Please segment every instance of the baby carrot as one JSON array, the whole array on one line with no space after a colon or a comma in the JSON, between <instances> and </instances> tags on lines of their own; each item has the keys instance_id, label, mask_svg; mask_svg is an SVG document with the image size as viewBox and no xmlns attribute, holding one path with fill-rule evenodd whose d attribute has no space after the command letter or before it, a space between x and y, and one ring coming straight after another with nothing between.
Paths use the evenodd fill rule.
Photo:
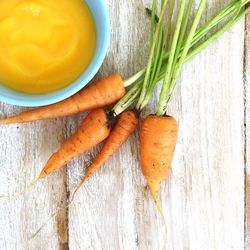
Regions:
<instances>
[{"instance_id":1,"label":"baby carrot","mask_svg":"<svg viewBox=\"0 0 250 250\"><path fill-rule=\"evenodd\" d=\"M72 115L85 111L93 110L99 108L104 107L111 104L115 102L125 95L126 91L123 80L119 74L114 73L95 82L91 84L76 94L63 101L50 105L42 107L37 108L23 112L17 115L0 120L0 124L22 123L29 122L37 120L42 120L61 117Z\"/></svg>"},{"instance_id":2,"label":"baby carrot","mask_svg":"<svg viewBox=\"0 0 250 250\"><path fill-rule=\"evenodd\" d=\"M0 198L10 198L14 199L17 198L25 193L35 185L39 181L47 176L53 172L59 169L65 165L71 160L95 146L104 140L109 136L111 130L108 115L104 109L96 109L98 110L91 111L83 121L79 128L72 137L71 137L63 144L61 148L50 157L37 179L30 184L22 191L14 195L10 196L0 196Z\"/></svg>"},{"instance_id":3,"label":"baby carrot","mask_svg":"<svg viewBox=\"0 0 250 250\"><path fill-rule=\"evenodd\" d=\"M77 192L88 180L95 172L95 171L99 169L104 162L110 157L120 148L122 144L126 142L130 135L134 132L138 125L138 118L134 111L126 111L120 115L116 124L106 142L101 150L92 163L89 167L82 182L75 188L71 196L69 203L65 206L59 208L58 210L63 209L69 208L71 205ZM57 210L49 217L47 221L57 215ZM35 233L34 237L36 236L47 223L46 223Z\"/></svg>"},{"instance_id":4,"label":"baby carrot","mask_svg":"<svg viewBox=\"0 0 250 250\"><path fill-rule=\"evenodd\" d=\"M88 115L83 121L81 125L74 135L68 139L58 151L51 156L46 164L43 169L39 177L39 179L43 178L67 164L71 160L95 146L104 140L109 136L110 132L110 126L109 122L108 117L104 109L96 109L98 110L91 111Z\"/></svg>"},{"instance_id":5,"label":"baby carrot","mask_svg":"<svg viewBox=\"0 0 250 250\"><path fill-rule=\"evenodd\" d=\"M164 220L165 221L163 212L160 204L158 198L158 194L160 187L161 182L166 179L169 175L172 161L177 141L178 127L176 120L172 117L168 116L163 116L161 117L153 115L149 116L143 121L140 133L140 155L142 172L146 179L150 190L156 205Z\"/></svg>"},{"instance_id":6,"label":"baby carrot","mask_svg":"<svg viewBox=\"0 0 250 250\"><path fill-rule=\"evenodd\" d=\"M122 113L119 118L115 126L103 147L99 153L95 158L92 163L88 168L86 172L85 176L82 181L73 192L73 194L71 200L73 200L75 194L88 180L102 165L105 162L120 148L122 144L124 144L132 133L134 132L138 125L138 118L136 114L132 111L127 111L123 113Z\"/></svg>"}]
</instances>

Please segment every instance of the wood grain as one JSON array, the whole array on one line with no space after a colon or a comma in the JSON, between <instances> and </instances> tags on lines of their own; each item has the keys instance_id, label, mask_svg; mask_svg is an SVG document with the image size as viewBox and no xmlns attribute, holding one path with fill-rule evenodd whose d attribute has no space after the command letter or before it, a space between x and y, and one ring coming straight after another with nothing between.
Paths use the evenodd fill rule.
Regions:
<instances>
[{"instance_id":1,"label":"wood grain","mask_svg":"<svg viewBox=\"0 0 250 250\"><path fill-rule=\"evenodd\" d=\"M140 169L138 151L138 131L130 139L79 192L75 201L68 211L64 210L43 229L36 238L27 243L32 235L46 220L59 205L64 205L68 194L80 180L86 167L91 159L98 151L99 147L76 159L69 164L68 170L64 169L44 180L22 198L15 201L0 200L0 249L68 249L72 250L99 249L129 249L178 249L206 250L217 249L244 249L244 159L250 165L249 153L244 157L245 125L247 138L247 151L249 152L250 138L250 115L249 59L245 60L246 89L244 86L244 20L242 20L221 38L185 66L179 82L170 103L168 112L179 120L180 132L171 177L162 187L160 196L163 208L168 220L168 232L167 237L162 222L150 196ZM85 114L71 118L18 125L4 126L0 127L0 194L11 194L23 188L36 177L50 154L60 146L64 139L74 133ZM147 64L150 23L144 9L150 6L150 0L107 0L111 18L112 34L110 48L98 77L116 71L120 72L125 79ZM208 7L205 14L207 20L231 0L208 0ZM18 112L22 109L5 104L0 104L0 118ZM142 115L155 112L157 93L151 104ZM245 51L249 52L249 40L247 38ZM244 93L247 89L246 96L244 109Z\"/></svg>"},{"instance_id":2,"label":"wood grain","mask_svg":"<svg viewBox=\"0 0 250 250\"><path fill-rule=\"evenodd\" d=\"M45 180L43 180L24 196L16 200L0 200L0 229L1 227L0 241L1 249L11 250L18 249L60 249L67 241L67 231L61 227L66 222L66 216L63 211L56 221L52 219L48 224L36 238L31 240L32 235L38 230L56 207L66 202L66 191L65 187L66 179L65 170L63 170ZM0 133L1 142L0 143L0 164L1 168L0 175L1 182L0 189L0 195L7 194L11 195L22 190L38 175L49 155L59 147L64 139L63 128L63 122L59 120L55 121L37 122L29 124L1 126ZM21 108L13 107L6 104L1 104L0 109L1 113L1 117L20 112Z\"/></svg>"},{"instance_id":3,"label":"wood grain","mask_svg":"<svg viewBox=\"0 0 250 250\"><path fill-rule=\"evenodd\" d=\"M138 137L133 135L130 141L119 150L115 157L106 163L100 171L90 181L86 186L82 188L77 196L73 206L69 210L69 243L70 249L138 249L138 240L136 208L137 185L135 177L135 172L139 170L137 149L138 145ZM145 5L149 6L150 1L107 1L111 18L112 35L110 49L101 71L102 75L115 71L120 72L125 79L130 76L146 64L148 50L149 20L145 12ZM74 176L79 172L86 167L89 161L98 151L94 150L79 160L74 162L70 167L70 185L77 182Z\"/></svg>"},{"instance_id":4,"label":"wood grain","mask_svg":"<svg viewBox=\"0 0 250 250\"><path fill-rule=\"evenodd\" d=\"M222 38L197 57L185 67L180 81L171 102L169 113L178 118L180 125L179 139L171 179L162 187L161 198L163 207L168 219L168 236L166 237L161 219L157 212L147 189L139 167L138 158L138 134L134 135L130 140L95 176L79 193L73 206L69 211L69 243L70 249L218 249L244 249L244 139L243 135L244 117L243 59L244 47L244 21L242 20ZM116 69L126 77L134 73L146 60L148 43L145 43L149 29L149 23L143 9L149 5L151 1L124 1L118 2L109 0L108 4L112 19L112 36L111 51L102 72L108 73L112 69ZM70 175L82 170L96 151L71 164ZM213 1L208 2L209 7L205 16L210 17L224 5L226 1ZM155 112L155 100L145 113ZM76 178L70 178L70 183L77 183Z\"/></svg>"}]
</instances>

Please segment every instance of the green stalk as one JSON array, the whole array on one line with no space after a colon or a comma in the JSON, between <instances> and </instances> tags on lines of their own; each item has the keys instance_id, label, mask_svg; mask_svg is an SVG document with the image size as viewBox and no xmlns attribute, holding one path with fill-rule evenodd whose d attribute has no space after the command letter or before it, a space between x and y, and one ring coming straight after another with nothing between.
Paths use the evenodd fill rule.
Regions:
<instances>
[{"instance_id":1,"label":"green stalk","mask_svg":"<svg viewBox=\"0 0 250 250\"><path fill-rule=\"evenodd\" d=\"M153 65L153 67L151 71L151 75L150 77L149 84L148 83L149 87L152 81L153 82L154 79L157 72L157 70L159 66L161 54L164 47L164 38L163 21L160 25L160 29L158 41L155 55L155 59ZM161 0L161 9L162 9L164 4L164 0Z\"/></svg>"},{"instance_id":2,"label":"green stalk","mask_svg":"<svg viewBox=\"0 0 250 250\"><path fill-rule=\"evenodd\" d=\"M173 40L172 41L172 45L170 51L169 57L166 69L166 74L163 83L160 100L161 100L160 104L162 104L162 100L165 99L166 91L168 87L168 84L171 79L172 68L177 46L181 26L184 13L186 0L182 0L178 15L176 27L174 34ZM161 106L160 108L162 108Z\"/></svg>"},{"instance_id":3,"label":"green stalk","mask_svg":"<svg viewBox=\"0 0 250 250\"><path fill-rule=\"evenodd\" d=\"M143 77L146 71L146 68L144 68L138 72L134 75L128 79L124 81L124 86L127 87L128 87L132 85L141 78Z\"/></svg>"},{"instance_id":4,"label":"green stalk","mask_svg":"<svg viewBox=\"0 0 250 250\"><path fill-rule=\"evenodd\" d=\"M150 74L152 67L152 65L154 57L155 51L155 47L156 47L159 34L162 21L164 17L165 12L167 5L168 0L165 0L162 8L158 24L157 24L155 33L152 45L150 51L146 73L142 87L141 95L140 96L139 100L144 98L145 94L146 94L148 82L150 78Z\"/></svg>"},{"instance_id":5,"label":"green stalk","mask_svg":"<svg viewBox=\"0 0 250 250\"><path fill-rule=\"evenodd\" d=\"M175 0L172 0L170 7L170 9L167 20L165 34L165 38L164 40L165 46L163 47L167 48L168 45L169 35L171 33L172 23L172 19L174 11L175 4ZM163 53L165 52L164 50Z\"/></svg>"},{"instance_id":6,"label":"green stalk","mask_svg":"<svg viewBox=\"0 0 250 250\"><path fill-rule=\"evenodd\" d=\"M186 57L190 48L195 32L198 26L204 9L206 4L206 0L201 0L197 13L195 17L188 37L185 44L179 60L175 67L175 68L170 85L169 92L167 92L162 96L166 99L160 99L158 108L157 113L157 115L164 115L166 111L168 101L179 76Z\"/></svg>"},{"instance_id":7,"label":"green stalk","mask_svg":"<svg viewBox=\"0 0 250 250\"><path fill-rule=\"evenodd\" d=\"M211 43L219 37L235 24L238 21L245 15L250 12L250 7L248 7L240 13L234 18L233 18L222 28L217 32L210 37L198 47L196 48L186 57L184 62L188 61L189 60L199 53L201 51L211 44Z\"/></svg>"},{"instance_id":8,"label":"green stalk","mask_svg":"<svg viewBox=\"0 0 250 250\"><path fill-rule=\"evenodd\" d=\"M189 0L188 3L187 9L185 15L183 22L181 26L180 36L179 37L175 55L174 58L172 69L173 71L178 60L180 52L181 51L183 50L183 42L187 28L188 23L193 3L193 0ZM142 103L140 108L142 109L147 105L151 98L154 92L155 85L157 84L156 80L149 88L148 92L146 95L144 102ZM159 73L161 68L158 69L158 75Z\"/></svg>"},{"instance_id":9,"label":"green stalk","mask_svg":"<svg viewBox=\"0 0 250 250\"><path fill-rule=\"evenodd\" d=\"M148 86L149 85L153 82L153 81L157 72L157 70L159 66L160 59L162 50L163 50L164 41L162 40L164 39L163 34L163 29L161 26L161 29L159 37L159 43L157 47L155 58L155 59L151 73L150 79L149 82Z\"/></svg>"},{"instance_id":10,"label":"green stalk","mask_svg":"<svg viewBox=\"0 0 250 250\"><path fill-rule=\"evenodd\" d=\"M153 35L155 31L155 21L156 9L157 1L155 0L153 0L152 7L152 12L151 21L151 25L150 40L150 47L152 46L154 37Z\"/></svg>"},{"instance_id":11,"label":"green stalk","mask_svg":"<svg viewBox=\"0 0 250 250\"><path fill-rule=\"evenodd\" d=\"M233 13L237 7L238 9L238 4L240 1L238 0L235 1L226 7L216 16L197 31L192 42L192 46L196 44L198 42L206 35L211 31L211 29L218 25L221 22L228 16ZM144 75L146 71L146 67L138 72L133 76L127 80L125 82L125 87L127 87L131 85L137 81L139 79L144 76ZM246 4L250 2L250 0L245 0L241 2L241 7L244 7ZM169 55L169 52L168 52L164 54L164 59L167 59Z\"/></svg>"},{"instance_id":12,"label":"green stalk","mask_svg":"<svg viewBox=\"0 0 250 250\"><path fill-rule=\"evenodd\" d=\"M167 23L166 21L165 34L163 40L162 49L159 54L159 58L157 66L157 71L156 71L154 76L152 80L150 85L151 85L155 82L153 80L156 78L159 73L159 71L161 68L164 57L166 47L167 47L169 35L171 29L171 25L173 13L175 4L175 0L172 0L170 10L168 16Z\"/></svg>"},{"instance_id":13,"label":"green stalk","mask_svg":"<svg viewBox=\"0 0 250 250\"><path fill-rule=\"evenodd\" d=\"M176 65L178 58L179 55L183 45L183 39L184 39L187 28L188 23L192 7L193 1L194 0L189 0L186 13L185 12L185 16L181 29L180 37L179 37L177 46L175 55L173 63L173 65Z\"/></svg>"},{"instance_id":14,"label":"green stalk","mask_svg":"<svg viewBox=\"0 0 250 250\"><path fill-rule=\"evenodd\" d=\"M224 16L227 16L233 12L234 12L237 7L238 9L238 6L239 0L235 0L237 1L232 2L229 6L225 7L217 16L210 21L205 24L201 29L199 29L195 36L194 40L194 44L195 43L201 39L201 37L204 37L208 32L210 30L214 27L226 17Z\"/></svg>"},{"instance_id":15,"label":"green stalk","mask_svg":"<svg viewBox=\"0 0 250 250\"><path fill-rule=\"evenodd\" d=\"M170 10L169 12L165 30L164 44L161 53L158 66L157 71L153 80L150 84L148 88L148 90L143 101L141 102L138 101L138 109L141 110L147 105L153 94L156 83L157 84L156 80L159 74L162 67L163 62L166 48L168 43L169 34L171 30L171 26L173 13L175 4L175 0L172 0Z\"/></svg>"},{"instance_id":16,"label":"green stalk","mask_svg":"<svg viewBox=\"0 0 250 250\"><path fill-rule=\"evenodd\" d=\"M141 91L142 85L142 83L144 82L140 81L130 89L127 93L113 108L113 112L115 116L119 115L120 114L132 105L136 100L139 96Z\"/></svg>"},{"instance_id":17,"label":"green stalk","mask_svg":"<svg viewBox=\"0 0 250 250\"><path fill-rule=\"evenodd\" d=\"M143 100L146 93L148 82L150 78L150 75L155 52L155 48L157 44L159 34L162 21L163 21L164 16L167 5L168 0L164 0L164 4L163 4L159 19L159 21L156 27L156 29L153 41L150 51L150 55L149 56L147 68L143 84L141 94L139 100Z\"/></svg>"},{"instance_id":18,"label":"green stalk","mask_svg":"<svg viewBox=\"0 0 250 250\"><path fill-rule=\"evenodd\" d=\"M133 87L116 105L113 110L116 115L118 115L128 108L130 106L129 103L134 103L137 99L142 87L142 80L138 81L140 79L145 75L145 69L142 70L125 82L125 83L129 83L127 86L131 85L132 81L133 83L138 82ZM225 32L229 29L238 21L245 15L250 12L250 7L247 8L232 18L218 31L212 35L189 53L185 58L184 63L191 59L217 39ZM227 12L223 10L230 8L228 6L221 11L218 15L209 22L210 25L205 24L198 32L202 31L202 28L206 29L206 33L210 32L209 27L213 28L225 19L229 15L231 15L231 12ZM163 80L166 72L164 67L160 72L156 80L155 79L155 84ZM250 0L244 0L241 7L245 6L243 4L249 3ZM164 60L168 60L169 53L165 53ZM232 4L230 4L231 11L236 9L236 7L232 8ZM195 45L193 39L192 45ZM222 11L224 16L222 17ZM217 18L219 16L222 18ZM153 89L152 93L155 90Z\"/></svg>"},{"instance_id":19,"label":"green stalk","mask_svg":"<svg viewBox=\"0 0 250 250\"><path fill-rule=\"evenodd\" d=\"M237 15L238 16L232 19L226 24L220 30L215 33L209 38L201 44L196 48L189 53L186 57L184 61L184 63L188 62L190 60L207 47L216 40L224 33L229 29L244 16L249 13L250 13L250 6ZM165 70L161 70L161 72L157 80L159 83L162 79L163 80L165 74Z\"/></svg>"}]
</instances>

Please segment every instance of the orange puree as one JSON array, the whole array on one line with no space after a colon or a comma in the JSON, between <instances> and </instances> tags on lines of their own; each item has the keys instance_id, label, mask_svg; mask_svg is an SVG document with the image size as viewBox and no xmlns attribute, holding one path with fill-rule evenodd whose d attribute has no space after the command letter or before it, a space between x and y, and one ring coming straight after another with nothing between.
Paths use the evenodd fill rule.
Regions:
<instances>
[{"instance_id":1,"label":"orange puree","mask_svg":"<svg viewBox=\"0 0 250 250\"><path fill-rule=\"evenodd\" d=\"M86 69L94 55L96 43L96 31L93 17L86 3L80 0L0 0L0 83L1 83L15 90L32 94L40 94L52 92L61 89L76 80Z\"/></svg>"}]
</instances>

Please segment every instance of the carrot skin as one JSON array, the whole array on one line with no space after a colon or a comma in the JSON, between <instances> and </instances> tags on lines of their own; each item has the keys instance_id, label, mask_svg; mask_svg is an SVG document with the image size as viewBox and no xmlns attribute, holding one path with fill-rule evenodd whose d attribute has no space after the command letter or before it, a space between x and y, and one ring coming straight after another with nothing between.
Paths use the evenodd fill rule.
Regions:
<instances>
[{"instance_id":1,"label":"carrot skin","mask_svg":"<svg viewBox=\"0 0 250 250\"><path fill-rule=\"evenodd\" d=\"M42 120L54 118L58 118L62 117L76 114L81 112L88 111L107 106L115 102L124 96L126 92L123 81L120 75L115 73L94 82L74 95L65 100L62 101L55 104L37 108L23 112L17 115L0 120L0 124L22 123L29 122L37 120Z\"/></svg>"},{"instance_id":2,"label":"carrot skin","mask_svg":"<svg viewBox=\"0 0 250 250\"><path fill-rule=\"evenodd\" d=\"M142 171L144 175L148 181L155 181L160 182L167 178L169 174L177 140L178 126L176 120L172 117L167 117L149 116L143 121L140 133L140 150Z\"/></svg>"},{"instance_id":3,"label":"carrot skin","mask_svg":"<svg viewBox=\"0 0 250 250\"><path fill-rule=\"evenodd\" d=\"M136 129L138 125L138 118L136 114L132 111L125 111L120 115L116 124L115 125L103 147L99 153L94 159L90 166L89 166L83 179L80 184L76 187L72 193L70 201L70 203L72 203L77 192L89 179L102 165L102 164L110 158L121 146L121 145L125 143L129 137Z\"/></svg>"},{"instance_id":4,"label":"carrot skin","mask_svg":"<svg viewBox=\"0 0 250 250\"><path fill-rule=\"evenodd\" d=\"M79 128L72 137L69 138L58 151L51 156L40 174L39 179L43 178L67 164L69 161L90 149L98 144L104 140L109 136L110 132L110 128L108 119L106 113L104 109L96 109L98 110L91 111L83 121Z\"/></svg>"},{"instance_id":5,"label":"carrot skin","mask_svg":"<svg viewBox=\"0 0 250 250\"><path fill-rule=\"evenodd\" d=\"M85 176L83 180L83 184L84 183L93 175L96 170L100 168L103 164L105 162L127 141L129 137L136 129L138 125L138 118L136 114L132 111L125 111L125 112L121 114L115 126L111 132L108 138L103 147L92 163L87 170Z\"/></svg>"},{"instance_id":6,"label":"carrot skin","mask_svg":"<svg viewBox=\"0 0 250 250\"><path fill-rule=\"evenodd\" d=\"M158 198L158 194L160 187L161 182L167 178L170 173L171 165L174 154L175 148L177 141L178 129L178 125L176 121L173 117L168 116L164 117L154 116L149 116L143 121L140 133L140 155L142 172L146 179L150 190L157 207L164 218L164 217Z\"/></svg>"}]
</instances>

